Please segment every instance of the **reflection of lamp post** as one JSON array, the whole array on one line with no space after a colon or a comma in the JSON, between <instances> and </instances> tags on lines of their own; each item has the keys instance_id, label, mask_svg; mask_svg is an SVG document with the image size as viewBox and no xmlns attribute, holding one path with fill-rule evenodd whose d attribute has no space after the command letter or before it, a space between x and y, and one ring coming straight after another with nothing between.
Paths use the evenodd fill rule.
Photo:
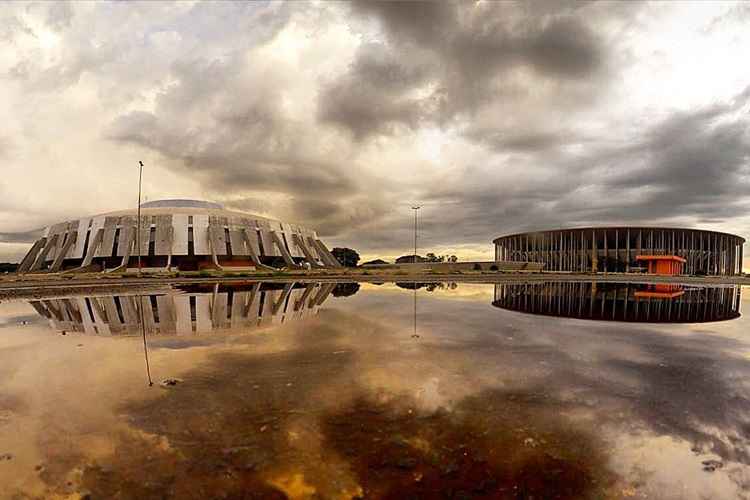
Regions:
<instances>
[{"instance_id":1,"label":"reflection of lamp post","mask_svg":"<svg viewBox=\"0 0 750 500\"><path fill-rule=\"evenodd\" d=\"M141 274L141 247L140 243L141 221L141 193L143 162L139 160L139 173L138 196L137 216L136 235L138 275L140 278ZM153 385L150 372L144 319L143 306L143 296L138 295L138 306L141 328L147 374L149 386Z\"/></svg>"},{"instance_id":2,"label":"reflection of lamp post","mask_svg":"<svg viewBox=\"0 0 750 500\"><path fill-rule=\"evenodd\" d=\"M411 209L414 210L414 255L413 260L415 264L417 261L417 211L422 207L420 206L412 206Z\"/></svg>"},{"instance_id":3,"label":"reflection of lamp post","mask_svg":"<svg viewBox=\"0 0 750 500\"><path fill-rule=\"evenodd\" d=\"M419 335L417 333L417 282L413 283L414 287L413 302L413 331L412 338L419 338Z\"/></svg>"},{"instance_id":4,"label":"reflection of lamp post","mask_svg":"<svg viewBox=\"0 0 750 500\"><path fill-rule=\"evenodd\" d=\"M138 302L138 307L140 315L140 320L142 336L144 351L145 361L147 373L148 382L149 386L154 386L151 378L146 337L145 325L144 321L143 310L144 306L143 304L144 296L139 295L137 296ZM150 303L150 296L147 296L146 299Z\"/></svg>"}]
</instances>

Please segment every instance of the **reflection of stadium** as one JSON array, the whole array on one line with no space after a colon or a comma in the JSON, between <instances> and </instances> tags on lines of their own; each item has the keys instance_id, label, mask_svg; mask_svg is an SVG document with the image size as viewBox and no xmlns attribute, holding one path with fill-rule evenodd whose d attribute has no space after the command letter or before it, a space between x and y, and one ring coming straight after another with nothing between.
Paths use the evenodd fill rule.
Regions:
<instances>
[{"instance_id":1,"label":"reflection of stadium","mask_svg":"<svg viewBox=\"0 0 750 500\"><path fill-rule=\"evenodd\" d=\"M528 313L551 316L598 320L642 322L689 323L727 320L740 317L740 286L687 288L673 285L648 285L586 282L541 282L543 283L495 284L493 307Z\"/></svg>"},{"instance_id":2,"label":"reflection of stadium","mask_svg":"<svg viewBox=\"0 0 750 500\"><path fill-rule=\"evenodd\" d=\"M138 300L144 305L144 325L150 334L185 335L205 333L233 328L245 330L272 324L278 324L304 318L315 314L334 288L336 284L253 283L240 286L217 285L189 287L181 291L159 294L131 294L91 296L77 296L29 301L39 314L49 319L51 326L56 330L97 335L136 335L141 333L138 310Z\"/></svg>"},{"instance_id":3,"label":"reflection of stadium","mask_svg":"<svg viewBox=\"0 0 750 500\"><path fill-rule=\"evenodd\" d=\"M19 272L31 272L73 270L124 270L137 267L139 254L142 267L151 268L174 268L182 270L194 270L206 267L219 268L257 267L273 266L282 263L288 267L307 265L314 267L341 267L313 229L245 213L226 210L222 205L198 200L160 200L141 204L140 224L135 209L114 212L59 223L44 229L42 237L35 242L19 265Z\"/></svg>"}]
</instances>

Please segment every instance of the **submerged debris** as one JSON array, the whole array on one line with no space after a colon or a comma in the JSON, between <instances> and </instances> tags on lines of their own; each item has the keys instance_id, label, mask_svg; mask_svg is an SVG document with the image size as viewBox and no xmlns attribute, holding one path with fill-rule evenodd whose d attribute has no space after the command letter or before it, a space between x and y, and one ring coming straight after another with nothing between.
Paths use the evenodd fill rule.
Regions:
<instances>
[{"instance_id":1,"label":"submerged debris","mask_svg":"<svg viewBox=\"0 0 750 500\"><path fill-rule=\"evenodd\" d=\"M703 470L709 472L713 472L718 469L722 468L724 464L719 460L712 459L710 460L706 460L702 462L703 468Z\"/></svg>"},{"instance_id":2,"label":"submerged debris","mask_svg":"<svg viewBox=\"0 0 750 500\"><path fill-rule=\"evenodd\" d=\"M182 379L176 378L168 378L164 380L160 383L161 387L167 388L166 387L176 386L177 384L182 382Z\"/></svg>"}]
</instances>

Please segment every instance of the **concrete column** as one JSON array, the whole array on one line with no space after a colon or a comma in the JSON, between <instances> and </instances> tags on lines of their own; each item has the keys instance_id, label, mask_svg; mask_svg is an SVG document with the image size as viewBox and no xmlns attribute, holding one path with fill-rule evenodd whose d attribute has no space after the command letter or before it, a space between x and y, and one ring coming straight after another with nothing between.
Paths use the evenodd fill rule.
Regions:
<instances>
[{"instance_id":1,"label":"concrete column","mask_svg":"<svg viewBox=\"0 0 750 500\"><path fill-rule=\"evenodd\" d=\"M630 230L629 228L627 229L626 238L627 238L626 247L627 256L626 259L626 272L629 273L630 271L631 254L630 245ZM626 302L627 304L627 300L626 298Z\"/></svg>"},{"instance_id":2,"label":"concrete column","mask_svg":"<svg viewBox=\"0 0 750 500\"><path fill-rule=\"evenodd\" d=\"M22 273L27 272L36 261L40 251L45 247L47 240L46 236L45 237L38 238L24 257L19 265L17 272Z\"/></svg>"},{"instance_id":3,"label":"concrete column","mask_svg":"<svg viewBox=\"0 0 750 500\"><path fill-rule=\"evenodd\" d=\"M335 268L340 268L344 266L337 260L320 239L316 239L309 237L308 239L317 251L322 261Z\"/></svg>"},{"instance_id":4,"label":"concrete column","mask_svg":"<svg viewBox=\"0 0 750 500\"><path fill-rule=\"evenodd\" d=\"M743 259L744 247L744 243L740 243L739 246L739 268L740 274L743 270Z\"/></svg>"},{"instance_id":5,"label":"concrete column","mask_svg":"<svg viewBox=\"0 0 750 500\"><path fill-rule=\"evenodd\" d=\"M300 248L304 255L306 260L310 263L311 266L317 268L322 267L315 258L310 250L299 235L295 233L292 233L292 239L295 244ZM497 259L498 251L498 247L496 244L496 261Z\"/></svg>"},{"instance_id":6,"label":"concrete column","mask_svg":"<svg viewBox=\"0 0 750 500\"><path fill-rule=\"evenodd\" d=\"M638 232L638 253L642 255L643 255L643 229L639 229Z\"/></svg>"},{"instance_id":7,"label":"concrete column","mask_svg":"<svg viewBox=\"0 0 750 500\"><path fill-rule=\"evenodd\" d=\"M295 263L289 252L286 248L282 240L276 231L272 230L271 229L270 234L272 239L282 256L287 266L291 268L299 268L300 266Z\"/></svg>"},{"instance_id":8,"label":"concrete column","mask_svg":"<svg viewBox=\"0 0 750 500\"><path fill-rule=\"evenodd\" d=\"M258 269L263 269L271 266L266 266L261 263L260 258L256 249L257 243L254 242L257 241L257 234L252 228L244 227L240 230L243 235L245 246L250 257L252 261ZM252 234L250 233L252 230Z\"/></svg>"},{"instance_id":9,"label":"concrete column","mask_svg":"<svg viewBox=\"0 0 750 500\"><path fill-rule=\"evenodd\" d=\"M615 259L616 263L619 263L620 259L619 250L619 230L615 228Z\"/></svg>"},{"instance_id":10,"label":"concrete column","mask_svg":"<svg viewBox=\"0 0 750 500\"><path fill-rule=\"evenodd\" d=\"M592 253L591 257L592 263L592 272L596 273L598 270L598 251L596 241L596 231L592 229Z\"/></svg>"},{"instance_id":11,"label":"concrete column","mask_svg":"<svg viewBox=\"0 0 750 500\"><path fill-rule=\"evenodd\" d=\"M86 253L86 257L84 259L80 269L87 267L92 263L93 259L97 252L101 244L104 233L104 227L99 227L96 232L93 239L90 243Z\"/></svg>"},{"instance_id":12,"label":"concrete column","mask_svg":"<svg viewBox=\"0 0 750 500\"><path fill-rule=\"evenodd\" d=\"M32 271L37 271L42 269L45 263L47 256L50 252L57 244L60 236L59 234L55 234L47 240L45 245L30 269Z\"/></svg>"},{"instance_id":13,"label":"concrete column","mask_svg":"<svg viewBox=\"0 0 750 500\"><path fill-rule=\"evenodd\" d=\"M73 244L76 242L77 232L72 231L67 234L65 241L52 264L49 271L56 272L61 268L65 257L68 253Z\"/></svg>"}]
</instances>

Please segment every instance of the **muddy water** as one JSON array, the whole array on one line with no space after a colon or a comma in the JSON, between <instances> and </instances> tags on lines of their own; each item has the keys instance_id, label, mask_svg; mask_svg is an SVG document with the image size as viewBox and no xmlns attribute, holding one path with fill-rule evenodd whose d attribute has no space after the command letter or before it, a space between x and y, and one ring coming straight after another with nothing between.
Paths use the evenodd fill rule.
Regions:
<instances>
[{"instance_id":1,"label":"muddy water","mask_svg":"<svg viewBox=\"0 0 750 500\"><path fill-rule=\"evenodd\" d=\"M579 289L552 283L543 285L409 284L318 285L249 283L241 286L175 288L148 296L134 294L59 297L0 303L0 497L18 498L749 498L750 369L747 310L750 291L736 289L617 287Z\"/></svg>"}]
</instances>

